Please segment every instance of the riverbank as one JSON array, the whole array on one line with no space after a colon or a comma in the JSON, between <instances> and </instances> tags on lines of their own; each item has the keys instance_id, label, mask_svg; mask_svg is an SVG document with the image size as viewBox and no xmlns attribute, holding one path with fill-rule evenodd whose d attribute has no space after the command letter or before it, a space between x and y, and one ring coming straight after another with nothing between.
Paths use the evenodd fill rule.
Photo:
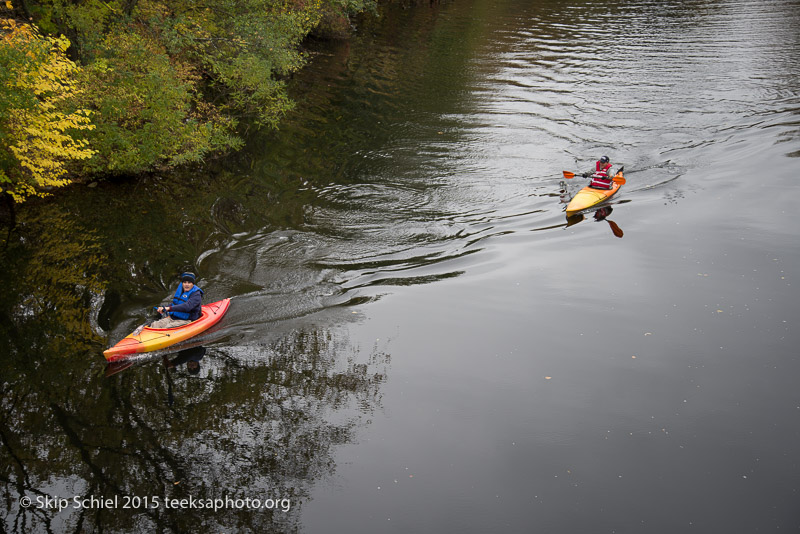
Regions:
<instances>
[{"instance_id":1,"label":"riverbank","mask_svg":"<svg viewBox=\"0 0 800 534\"><path fill-rule=\"evenodd\" d=\"M31 12L25 2L6 2L0 8L0 127L5 133L0 139L0 191L21 202L72 182L90 182L106 176L127 176L166 171L240 149L249 128L276 128L294 105L287 93L287 81L309 61L302 44L311 35L341 40L354 30L353 20L361 14L377 12L375 0L356 0L346 3L321 0L315 2L265 6L256 2L243 2L229 10L161 3L122 3L95 11L72 5L41 5Z\"/></svg>"}]
</instances>

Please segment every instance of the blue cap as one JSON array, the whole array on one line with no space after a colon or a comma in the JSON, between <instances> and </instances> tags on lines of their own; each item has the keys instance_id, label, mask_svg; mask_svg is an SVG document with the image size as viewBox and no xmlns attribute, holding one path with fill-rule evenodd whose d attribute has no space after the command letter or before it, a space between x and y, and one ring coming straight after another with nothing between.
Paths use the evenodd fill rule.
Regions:
<instances>
[{"instance_id":1,"label":"blue cap","mask_svg":"<svg viewBox=\"0 0 800 534\"><path fill-rule=\"evenodd\" d=\"M189 281L193 283L195 282L196 278L195 274L191 272L183 272L180 277L181 281Z\"/></svg>"}]
</instances>

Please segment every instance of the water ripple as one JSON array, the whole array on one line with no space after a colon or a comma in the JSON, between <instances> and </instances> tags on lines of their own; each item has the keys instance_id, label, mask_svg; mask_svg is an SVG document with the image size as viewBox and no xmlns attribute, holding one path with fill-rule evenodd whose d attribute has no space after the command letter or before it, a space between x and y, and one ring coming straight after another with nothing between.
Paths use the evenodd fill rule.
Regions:
<instances>
[{"instance_id":1,"label":"water ripple","mask_svg":"<svg viewBox=\"0 0 800 534\"><path fill-rule=\"evenodd\" d=\"M308 94L317 100L287 126L300 144L320 147L320 153L298 153L287 146L282 164L304 178L302 221L288 232L264 225L209 250L201 258L253 285L253 293L293 291L301 304L281 303L279 316L374 297L379 287L421 284L460 276L474 268L488 269L499 262L497 243L510 238L544 239L567 226L563 205L582 184L579 180L561 183L561 170L583 171L602 152L627 168L630 177L621 202L662 202L664 196L679 197L687 169L754 150L756 145L790 141L796 150L800 101L796 29L800 20L800 5L789 0L766 3L748 0L714 2L643 1L610 7L597 4L515 5L483 22L453 13L439 21L435 40L433 28L414 28L420 35L408 44L374 41L367 36L348 45L347 56L322 57L316 84L328 89ZM225 236L254 216L252 206L222 199L211 210ZM468 37L480 41L480 46L436 48L437 44Z\"/></svg>"}]
</instances>

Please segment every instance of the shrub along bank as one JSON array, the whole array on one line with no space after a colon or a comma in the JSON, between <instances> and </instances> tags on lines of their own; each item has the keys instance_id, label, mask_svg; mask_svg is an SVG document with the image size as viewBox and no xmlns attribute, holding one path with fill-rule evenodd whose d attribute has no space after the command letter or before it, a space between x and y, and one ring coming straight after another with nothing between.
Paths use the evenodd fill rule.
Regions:
<instances>
[{"instance_id":1,"label":"shrub along bank","mask_svg":"<svg viewBox=\"0 0 800 534\"><path fill-rule=\"evenodd\" d=\"M0 190L18 202L71 182L76 177L137 174L172 168L240 148L243 142L236 128L243 122L273 129L294 104L288 97L284 80L307 61L300 45L308 35L343 36L350 30L350 20L359 13L373 8L376 0L71 0L15 0L0 2Z\"/></svg>"}]
</instances>

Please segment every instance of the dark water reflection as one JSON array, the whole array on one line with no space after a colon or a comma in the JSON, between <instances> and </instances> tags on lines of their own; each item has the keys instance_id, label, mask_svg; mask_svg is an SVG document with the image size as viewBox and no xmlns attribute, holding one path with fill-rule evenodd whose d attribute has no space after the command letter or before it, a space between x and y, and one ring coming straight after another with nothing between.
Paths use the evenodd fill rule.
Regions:
<instances>
[{"instance_id":1,"label":"dark water reflection","mask_svg":"<svg viewBox=\"0 0 800 534\"><path fill-rule=\"evenodd\" d=\"M749 531L797 528L797 396L798 228L793 216L800 141L800 5L792 1L601 2L472 1L389 9L361 25L355 39L332 48L320 44L311 66L292 83L299 107L277 134L252 137L245 153L191 172L192 181L157 174L139 182L102 183L60 194L57 202L25 207L3 251L1 305L3 527L6 531L439 532ZM177 271L197 270L208 301L232 296L231 310L214 330L175 351L138 357L127 364L106 366L100 351L144 321L150 308L171 294ZM104 509L55 511L20 507L19 498L77 495L212 499L227 496L290 500L290 510ZM626 168L627 185L607 208L566 219L564 205L585 181L562 179L561 170L582 171L602 152Z\"/></svg>"},{"instance_id":2,"label":"dark water reflection","mask_svg":"<svg viewBox=\"0 0 800 534\"><path fill-rule=\"evenodd\" d=\"M26 494L35 500L46 496L68 498L66 510L23 510L16 504L5 511L6 527L26 532L36 530L71 531L83 524L100 525L109 530L166 531L185 532L198 524L198 509L167 510L165 498L202 500L255 498L283 503L271 509L222 508L200 519L209 529L245 531L296 530L299 504L306 498L310 482L329 472L333 447L351 441L364 416L378 405L387 356L375 350L362 361L341 361L337 353L351 354L354 350L319 327L309 331L299 328L269 346L261 347L255 360L243 350L232 354L196 347L159 359L139 359L129 367L117 363L106 368L105 380L51 361L43 368L31 361L27 379L7 380L3 414L7 496ZM149 496L161 499L159 508L152 499L148 509L124 509L122 500L114 510L95 509L75 511L72 496ZM361 407L356 413L332 421L331 415L351 406ZM191 361L203 361L197 372L188 367Z\"/></svg>"}]
</instances>

